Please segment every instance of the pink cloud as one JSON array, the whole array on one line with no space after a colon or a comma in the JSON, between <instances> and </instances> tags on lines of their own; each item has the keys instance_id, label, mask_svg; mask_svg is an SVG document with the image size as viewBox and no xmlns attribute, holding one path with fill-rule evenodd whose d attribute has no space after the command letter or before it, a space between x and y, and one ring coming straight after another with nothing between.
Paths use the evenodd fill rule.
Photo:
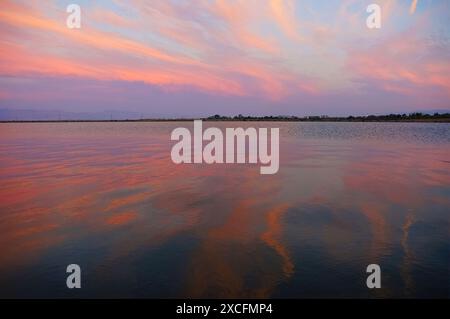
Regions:
<instances>
[{"instance_id":1,"label":"pink cloud","mask_svg":"<svg viewBox=\"0 0 450 319\"><path fill-rule=\"evenodd\" d=\"M425 91L430 97L449 98L450 84L448 59L435 47L424 47L422 34L429 30L430 25L417 15L405 32L399 32L394 25L400 11L411 19L397 2L390 0L383 1L383 15L390 21L382 26L387 30L377 34L367 30L364 24L364 10L359 14L352 11L358 1L346 0L338 5L334 21L312 7L317 3L274 0L263 1L255 0L214 1L202 0L187 3L158 0L148 2L115 0L114 5L107 8L100 4L85 8L85 22L80 30L68 29L65 25L66 9L55 2L47 3L43 9L35 2L17 4L11 1L2 2L0 13L0 75L12 77L41 76L89 79L108 81L140 82L161 87L172 92L191 90L221 96L258 98L274 105L307 96L310 105L320 104L330 96L352 96L358 93L362 85L374 85L379 91L407 97L415 97ZM361 40L367 36L367 42Z\"/></svg>"}]
</instances>

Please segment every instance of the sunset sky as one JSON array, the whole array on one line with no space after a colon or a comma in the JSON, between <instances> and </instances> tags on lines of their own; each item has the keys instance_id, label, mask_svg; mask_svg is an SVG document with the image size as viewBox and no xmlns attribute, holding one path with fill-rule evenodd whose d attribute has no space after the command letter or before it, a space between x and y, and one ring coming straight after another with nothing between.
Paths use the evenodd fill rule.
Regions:
<instances>
[{"instance_id":1,"label":"sunset sky","mask_svg":"<svg viewBox=\"0 0 450 319\"><path fill-rule=\"evenodd\" d=\"M162 0L140 1L135 0L87 1L15 1L1 0L0 8L0 109L52 110L66 112L102 112L116 111L141 113L146 116L163 117L248 114L253 115L334 115L399 113L423 110L450 109L450 1L444 0L341 0L235 0ZM382 8L382 29L368 29L366 25L366 6L377 2ZM66 25L66 6L74 2L81 6L81 29L69 29Z\"/></svg>"}]
</instances>

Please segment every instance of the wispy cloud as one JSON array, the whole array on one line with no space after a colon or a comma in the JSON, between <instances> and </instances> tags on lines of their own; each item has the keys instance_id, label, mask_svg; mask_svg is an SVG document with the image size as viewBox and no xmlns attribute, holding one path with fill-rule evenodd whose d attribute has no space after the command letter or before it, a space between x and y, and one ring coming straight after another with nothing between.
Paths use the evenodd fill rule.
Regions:
<instances>
[{"instance_id":1,"label":"wispy cloud","mask_svg":"<svg viewBox=\"0 0 450 319\"><path fill-rule=\"evenodd\" d=\"M414 14L415 13L418 1L419 0L413 0L410 7L410 14Z\"/></svg>"},{"instance_id":2,"label":"wispy cloud","mask_svg":"<svg viewBox=\"0 0 450 319\"><path fill-rule=\"evenodd\" d=\"M123 81L127 83L143 83L176 93L192 91L223 97L243 97L240 103L245 104L246 98L258 99L276 107L289 104L291 112L296 106L301 112L306 100L315 101L312 106L338 93L343 99L337 104L345 104L345 96L350 96L369 83L384 92L407 98L422 92L440 99L449 96L448 59L443 58L450 48L445 42L439 47L426 42L438 29L450 34L448 26L437 23L445 19L433 19L433 15L440 16L445 14L440 5L429 2L427 15L406 18L404 4L391 0L383 0L383 28L376 32L365 27L365 6L358 1L348 0L339 3L310 1L276 0L259 1L255 0L196 0L188 3L170 0L132 1L116 0L108 4L101 2L82 5L82 29L68 29L65 25L66 9L59 1L31 2L6 0L0 4L0 76L6 79L44 77L87 79L101 81ZM13 103L18 95L11 89L0 97L0 103ZM413 1L409 12L415 12L417 1Z\"/></svg>"}]
</instances>

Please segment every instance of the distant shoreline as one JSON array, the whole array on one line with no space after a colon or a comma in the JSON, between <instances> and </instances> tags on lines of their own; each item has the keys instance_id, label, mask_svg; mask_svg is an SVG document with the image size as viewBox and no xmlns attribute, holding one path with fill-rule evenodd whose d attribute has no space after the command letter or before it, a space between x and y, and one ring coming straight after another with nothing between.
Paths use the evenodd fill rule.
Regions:
<instances>
[{"instance_id":1,"label":"distant shoreline","mask_svg":"<svg viewBox=\"0 0 450 319\"><path fill-rule=\"evenodd\" d=\"M123 119L125 120L16 120L0 120L0 123L6 124L19 123L130 123L136 123L140 122L144 123L157 122L190 122L201 119L202 121L209 122L311 122L326 122L361 123L367 122L374 123L446 123L450 123L450 119L427 119L405 120L352 120L342 119L338 120L334 119L321 120L297 119L240 119L218 120L195 118L191 119L155 119L133 120Z\"/></svg>"},{"instance_id":2,"label":"distant shoreline","mask_svg":"<svg viewBox=\"0 0 450 319\"><path fill-rule=\"evenodd\" d=\"M436 113L432 115L415 112L417 113L403 114L375 115L361 116L334 117L325 115L319 116L307 116L303 117L293 116L245 116L241 114L234 116L222 116L217 114L213 116L201 118L152 118L130 119L85 119L73 120L69 119L65 120L61 119L49 120L0 120L0 123L66 123L113 122L184 122L197 120L199 119L212 122L218 121L223 122L240 122L244 121L255 122L420 122L443 123L450 123L450 113Z\"/></svg>"}]
</instances>

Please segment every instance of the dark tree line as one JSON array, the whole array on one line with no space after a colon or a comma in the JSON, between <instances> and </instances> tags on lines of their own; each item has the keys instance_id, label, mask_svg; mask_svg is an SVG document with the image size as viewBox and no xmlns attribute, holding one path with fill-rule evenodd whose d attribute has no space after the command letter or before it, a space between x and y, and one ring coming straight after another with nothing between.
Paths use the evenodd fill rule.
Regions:
<instances>
[{"instance_id":1,"label":"dark tree line","mask_svg":"<svg viewBox=\"0 0 450 319\"><path fill-rule=\"evenodd\" d=\"M285 116L281 115L277 116L245 116L241 114L234 116L224 116L216 114L205 119L207 120L226 121L304 121L326 121L365 122L388 121L435 121L450 122L450 113L438 113L430 114L415 112L416 113L402 114L374 115L360 116L335 117L323 115L321 116L307 116L303 117L293 116Z\"/></svg>"}]
</instances>

